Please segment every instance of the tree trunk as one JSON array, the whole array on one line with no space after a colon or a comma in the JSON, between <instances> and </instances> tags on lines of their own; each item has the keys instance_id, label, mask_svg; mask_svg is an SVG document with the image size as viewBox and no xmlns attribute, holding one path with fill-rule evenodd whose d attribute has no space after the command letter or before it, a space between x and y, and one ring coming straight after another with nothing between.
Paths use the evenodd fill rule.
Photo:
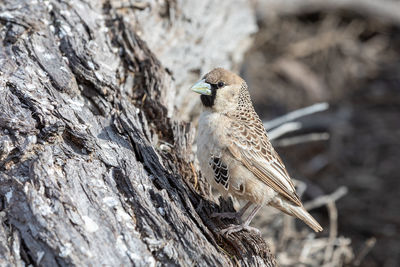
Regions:
<instances>
[{"instance_id":1,"label":"tree trunk","mask_svg":"<svg viewBox=\"0 0 400 267\"><path fill-rule=\"evenodd\" d=\"M0 5L0 164L0 266L41 265L45 266L70 265L112 266L131 265L139 266L170 265L193 266L275 265L275 261L263 239L254 233L242 232L226 237L218 234L218 230L229 222L210 218L211 213L220 209L232 210L232 203L224 202L220 207L211 201L206 184L194 167L191 148L194 132L191 125L175 118L186 118L196 105L195 97L189 94L186 86L214 64L232 68L239 62L249 42L249 36L255 29L254 15L247 1L181 1L168 0L156 2L59 0L37 1L9 0Z\"/></svg>"}]
</instances>

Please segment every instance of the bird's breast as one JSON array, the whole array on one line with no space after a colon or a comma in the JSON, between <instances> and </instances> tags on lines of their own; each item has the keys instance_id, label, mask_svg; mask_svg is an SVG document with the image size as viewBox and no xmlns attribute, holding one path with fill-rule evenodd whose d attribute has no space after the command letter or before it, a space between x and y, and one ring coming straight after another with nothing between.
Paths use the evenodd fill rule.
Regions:
<instances>
[{"instance_id":1,"label":"bird's breast","mask_svg":"<svg viewBox=\"0 0 400 267\"><path fill-rule=\"evenodd\" d=\"M202 171L209 180L213 175L209 162L212 156L220 156L225 146L224 141L224 133L223 128L220 123L224 123L220 114L205 111L201 115L199 119L198 131L197 136L197 157Z\"/></svg>"},{"instance_id":2,"label":"bird's breast","mask_svg":"<svg viewBox=\"0 0 400 267\"><path fill-rule=\"evenodd\" d=\"M217 113L207 112L203 112L199 119L198 133L197 142L198 150L204 151L208 151L209 153L213 153L217 152L225 146L225 139L226 135L225 130L228 125L227 119L224 116Z\"/></svg>"}]
</instances>

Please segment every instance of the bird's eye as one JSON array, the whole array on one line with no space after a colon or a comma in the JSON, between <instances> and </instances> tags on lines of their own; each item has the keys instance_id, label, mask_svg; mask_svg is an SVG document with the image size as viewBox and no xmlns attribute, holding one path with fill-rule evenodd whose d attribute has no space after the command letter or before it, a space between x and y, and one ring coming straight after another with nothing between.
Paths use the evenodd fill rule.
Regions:
<instances>
[{"instance_id":1,"label":"bird's eye","mask_svg":"<svg viewBox=\"0 0 400 267\"><path fill-rule=\"evenodd\" d=\"M218 88L222 88L225 84L225 83L221 81L219 82L218 82L217 86Z\"/></svg>"}]
</instances>

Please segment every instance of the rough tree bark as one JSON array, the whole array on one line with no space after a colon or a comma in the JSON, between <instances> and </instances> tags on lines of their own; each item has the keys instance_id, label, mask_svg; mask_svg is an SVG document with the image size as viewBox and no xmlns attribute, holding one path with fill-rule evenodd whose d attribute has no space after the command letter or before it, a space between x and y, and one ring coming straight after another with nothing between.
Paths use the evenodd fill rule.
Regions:
<instances>
[{"instance_id":1,"label":"rough tree bark","mask_svg":"<svg viewBox=\"0 0 400 267\"><path fill-rule=\"evenodd\" d=\"M213 64L232 67L239 61L250 35L255 29L254 19L248 1L238 1L228 4L223 1L161 1L157 2L60 0L32 1L8 0L0 5L0 266L41 265L45 266L70 265L112 266L131 265L139 266L170 265L193 266L276 265L268 247L261 237L244 231L224 238L216 231L230 221L211 220L210 213L221 208L209 200L203 179L194 169L191 148L193 129L189 123L174 120L195 105L185 91L185 85ZM231 203L223 202L222 209L232 209ZM231 34L220 33L228 28L229 21Z\"/></svg>"}]
</instances>

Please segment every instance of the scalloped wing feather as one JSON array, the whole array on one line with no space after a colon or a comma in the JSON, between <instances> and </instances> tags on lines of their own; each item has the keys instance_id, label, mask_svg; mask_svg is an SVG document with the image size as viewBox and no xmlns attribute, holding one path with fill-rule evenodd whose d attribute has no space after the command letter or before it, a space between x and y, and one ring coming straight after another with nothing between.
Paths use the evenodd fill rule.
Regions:
<instances>
[{"instance_id":1,"label":"scalloped wing feather","mask_svg":"<svg viewBox=\"0 0 400 267\"><path fill-rule=\"evenodd\" d=\"M298 206L302 206L299 198L295 191L294 185L290 178L282 161L272 146L270 142L263 126L257 115L254 111L248 111L245 119L237 120L232 121L230 129L228 129L231 142L228 148L231 153L235 158L243 163L253 174L267 185Z\"/></svg>"}]
</instances>

